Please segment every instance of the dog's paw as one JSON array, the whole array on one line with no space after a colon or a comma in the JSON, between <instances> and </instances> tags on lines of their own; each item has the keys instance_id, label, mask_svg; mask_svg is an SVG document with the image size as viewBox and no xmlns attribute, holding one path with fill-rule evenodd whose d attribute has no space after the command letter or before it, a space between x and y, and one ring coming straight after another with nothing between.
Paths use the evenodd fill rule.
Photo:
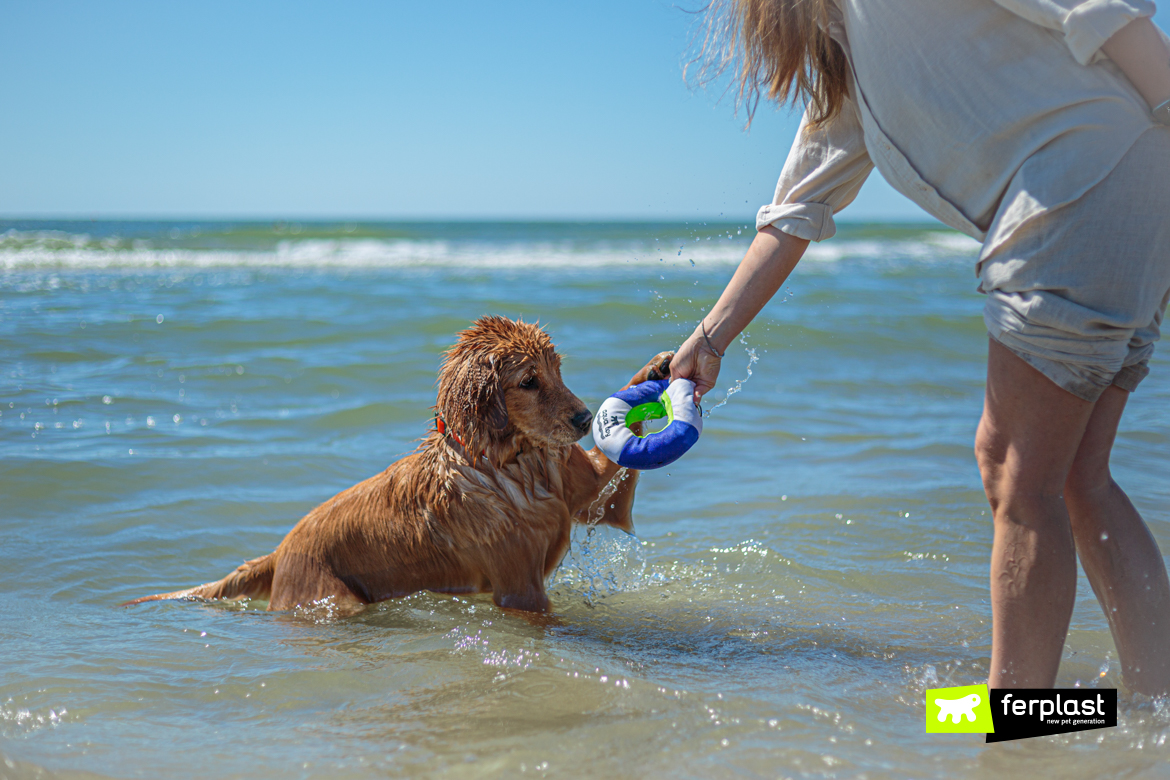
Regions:
<instances>
[{"instance_id":1,"label":"dog's paw","mask_svg":"<svg viewBox=\"0 0 1170 780\"><path fill-rule=\"evenodd\" d=\"M670 362L674 355L674 351L666 351L658 354L645 365L630 381L630 386L646 381L666 379L670 378Z\"/></svg>"}]
</instances>

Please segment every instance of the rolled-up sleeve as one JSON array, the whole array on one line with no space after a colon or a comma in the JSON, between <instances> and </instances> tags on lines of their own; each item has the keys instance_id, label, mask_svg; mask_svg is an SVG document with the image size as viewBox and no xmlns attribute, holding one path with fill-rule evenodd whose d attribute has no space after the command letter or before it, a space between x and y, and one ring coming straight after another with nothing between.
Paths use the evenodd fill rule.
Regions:
<instances>
[{"instance_id":1,"label":"rolled-up sleeve","mask_svg":"<svg viewBox=\"0 0 1170 780\"><path fill-rule=\"evenodd\" d=\"M1152 17L1156 11L1156 4L1150 0L994 0L997 4L1037 24L1062 33L1068 46L1077 62L1085 66L1093 60L1103 44L1116 33L1135 19Z\"/></svg>"},{"instance_id":2,"label":"rolled-up sleeve","mask_svg":"<svg viewBox=\"0 0 1170 780\"><path fill-rule=\"evenodd\" d=\"M756 219L757 230L770 225L792 236L812 241L821 241L834 235L836 230L833 216L853 201L874 166L865 148L864 136L854 103L847 100L841 111L829 122L818 127L811 126L806 112L781 174L772 203L761 208Z\"/></svg>"}]
</instances>

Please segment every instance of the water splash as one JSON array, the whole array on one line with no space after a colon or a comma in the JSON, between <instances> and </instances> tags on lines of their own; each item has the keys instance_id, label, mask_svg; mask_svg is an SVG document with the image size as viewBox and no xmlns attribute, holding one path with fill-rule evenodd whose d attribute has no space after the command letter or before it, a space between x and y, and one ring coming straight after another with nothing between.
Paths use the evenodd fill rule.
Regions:
<instances>
[{"instance_id":1,"label":"water splash","mask_svg":"<svg viewBox=\"0 0 1170 780\"><path fill-rule=\"evenodd\" d=\"M642 550L642 542L632 535L613 529L599 527L609 501L620 486L629 476L627 468L621 468L604 487L588 509L586 524L573 526L569 549L551 579L551 586L562 585L581 594L586 605L591 606L599 599L617 592L637 589L649 581L648 571L649 565Z\"/></svg>"},{"instance_id":2,"label":"water splash","mask_svg":"<svg viewBox=\"0 0 1170 780\"><path fill-rule=\"evenodd\" d=\"M748 358L748 363L746 369L746 374L742 379L737 379L734 385L727 389L725 397L714 406L704 412L702 417L709 418L715 410L727 404L731 397L740 392L743 386L753 375L753 367L759 358L754 348L749 346L746 338L746 334L741 334L739 338L740 343L744 345Z\"/></svg>"},{"instance_id":3,"label":"water splash","mask_svg":"<svg viewBox=\"0 0 1170 780\"><path fill-rule=\"evenodd\" d=\"M554 587L560 586L580 596L584 604L591 607L599 600L614 593L638 590L661 577L652 574L643 550L643 543L634 536L611 528L588 525L574 527L568 552L553 575L550 585Z\"/></svg>"},{"instance_id":4,"label":"water splash","mask_svg":"<svg viewBox=\"0 0 1170 780\"><path fill-rule=\"evenodd\" d=\"M597 497L590 505L587 512L587 526L593 528L598 524L604 515L606 502L611 498L618 488L629 476L629 472L625 467L621 467L610 481L602 488Z\"/></svg>"}]
</instances>

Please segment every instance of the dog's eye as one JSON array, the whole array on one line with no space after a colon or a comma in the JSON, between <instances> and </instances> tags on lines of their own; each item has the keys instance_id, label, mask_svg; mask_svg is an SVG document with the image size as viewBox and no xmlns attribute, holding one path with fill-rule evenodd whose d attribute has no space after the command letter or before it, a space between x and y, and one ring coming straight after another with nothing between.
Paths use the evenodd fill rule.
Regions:
<instances>
[{"instance_id":1,"label":"dog's eye","mask_svg":"<svg viewBox=\"0 0 1170 780\"><path fill-rule=\"evenodd\" d=\"M530 376L521 381L518 386L519 388L528 390L531 389L535 389L537 386L537 380L535 376Z\"/></svg>"}]
</instances>

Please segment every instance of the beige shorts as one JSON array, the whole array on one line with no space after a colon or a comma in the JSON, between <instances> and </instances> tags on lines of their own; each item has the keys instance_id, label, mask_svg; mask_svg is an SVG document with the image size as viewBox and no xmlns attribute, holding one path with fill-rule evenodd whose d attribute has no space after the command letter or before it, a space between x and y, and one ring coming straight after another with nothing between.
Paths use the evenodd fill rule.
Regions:
<instances>
[{"instance_id":1,"label":"beige shorts","mask_svg":"<svg viewBox=\"0 0 1170 780\"><path fill-rule=\"evenodd\" d=\"M1146 375L1170 293L1170 129L1158 127L1144 133L1110 174L1078 200L1027 222L979 265L980 291L988 295L983 315L990 335L1061 387L1086 400L1095 401L1111 383L1132 392Z\"/></svg>"}]
</instances>

